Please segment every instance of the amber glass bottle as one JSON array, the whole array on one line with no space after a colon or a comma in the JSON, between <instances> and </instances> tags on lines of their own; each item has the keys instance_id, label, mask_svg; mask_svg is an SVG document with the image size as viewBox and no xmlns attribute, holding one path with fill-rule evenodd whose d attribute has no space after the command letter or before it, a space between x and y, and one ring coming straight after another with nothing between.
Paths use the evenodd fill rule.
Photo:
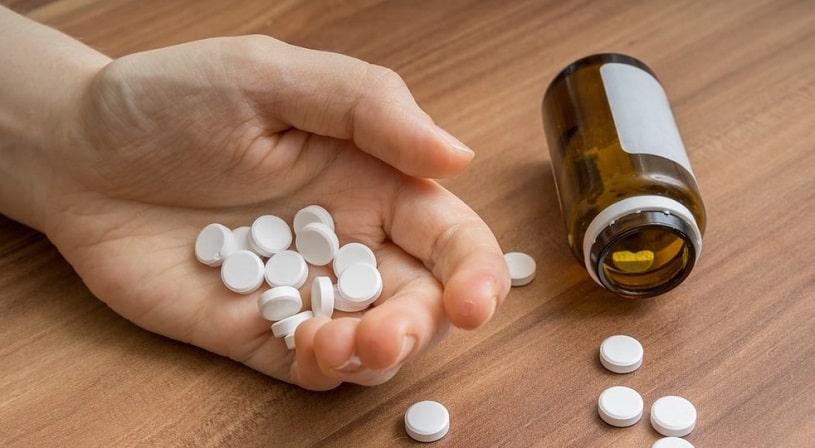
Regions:
<instances>
[{"instance_id":1,"label":"amber glass bottle","mask_svg":"<svg viewBox=\"0 0 815 448\"><path fill-rule=\"evenodd\" d=\"M700 255L705 224L705 212L696 181L664 91L652 71L643 63L629 56L618 54L599 54L580 59L567 67L555 77L545 93L542 106L543 123L561 207L572 251L596 282L614 293L630 297L649 297L663 293L675 287L687 277Z\"/></svg>"}]
</instances>

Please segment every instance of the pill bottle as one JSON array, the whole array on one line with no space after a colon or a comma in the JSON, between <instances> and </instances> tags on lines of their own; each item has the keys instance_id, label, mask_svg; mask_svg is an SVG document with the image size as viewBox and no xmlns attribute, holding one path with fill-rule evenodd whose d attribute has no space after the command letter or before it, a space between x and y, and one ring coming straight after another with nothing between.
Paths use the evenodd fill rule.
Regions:
<instances>
[{"instance_id":1,"label":"pill bottle","mask_svg":"<svg viewBox=\"0 0 815 448\"><path fill-rule=\"evenodd\" d=\"M608 290L626 297L651 297L671 290L687 277L700 255L705 224L705 212L696 181L664 91L654 74L645 64L632 57L620 54L599 54L586 57L571 64L557 75L546 90L542 104L542 118L558 195L571 249L577 260L584 264L593 280Z\"/></svg>"}]
</instances>

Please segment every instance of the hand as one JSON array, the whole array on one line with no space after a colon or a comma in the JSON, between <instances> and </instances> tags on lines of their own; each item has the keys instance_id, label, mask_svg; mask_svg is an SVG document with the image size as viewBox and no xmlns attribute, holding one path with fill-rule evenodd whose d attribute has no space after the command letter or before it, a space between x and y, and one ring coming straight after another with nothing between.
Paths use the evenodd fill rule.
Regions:
<instances>
[{"instance_id":1,"label":"hand","mask_svg":"<svg viewBox=\"0 0 815 448\"><path fill-rule=\"evenodd\" d=\"M49 157L55 174L49 185L50 199L44 230L94 293L120 314L147 329L229 357L269 375L314 390L330 389L345 381L369 385L385 382L407 361L442 337L450 322L462 328L475 328L487 321L509 291L509 278L500 248L488 227L470 208L431 179L454 176L470 162L472 152L440 128L418 107L401 79L391 71L348 57L294 47L267 37L253 36L201 41L124 57L107 64L78 95L74 115L58 126L64 139ZM261 291L248 295L233 294L222 285L217 270L198 263L193 256L194 240L202 227L214 221L232 227L249 224L261 214L275 214L289 221L300 207L317 203L332 212L341 244L359 240L375 250L384 282L382 297L364 314L312 319L301 325L296 332L296 355L270 333L270 323L259 316L256 300Z\"/></svg>"}]
</instances>

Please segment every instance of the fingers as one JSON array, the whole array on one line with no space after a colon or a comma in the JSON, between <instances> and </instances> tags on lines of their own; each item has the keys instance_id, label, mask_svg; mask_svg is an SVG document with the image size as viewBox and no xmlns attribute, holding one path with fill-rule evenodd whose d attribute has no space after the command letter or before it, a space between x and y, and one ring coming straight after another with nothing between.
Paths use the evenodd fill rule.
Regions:
<instances>
[{"instance_id":1,"label":"fingers","mask_svg":"<svg viewBox=\"0 0 815 448\"><path fill-rule=\"evenodd\" d=\"M470 208L451 193L432 181L421 179L412 179L407 181L394 200L393 214L387 218L386 231L395 243L424 263L444 285L443 303L446 314L453 324L459 327L469 329L478 327L487 321L507 295L510 287L510 279L502 251L491 230Z\"/></svg>"},{"instance_id":2,"label":"fingers","mask_svg":"<svg viewBox=\"0 0 815 448\"><path fill-rule=\"evenodd\" d=\"M240 51L229 53L231 58L240 58L236 65L252 67L235 75L249 100L269 120L272 127L281 125L291 126L316 134L353 141L357 147L409 175L436 178L450 177L460 172L473 157L473 152L462 143L434 124L431 118L419 107L402 79L391 70L347 56L295 47L270 38L254 36L230 40L231 44L241 46ZM233 66L235 61L226 61Z\"/></svg>"}]
</instances>

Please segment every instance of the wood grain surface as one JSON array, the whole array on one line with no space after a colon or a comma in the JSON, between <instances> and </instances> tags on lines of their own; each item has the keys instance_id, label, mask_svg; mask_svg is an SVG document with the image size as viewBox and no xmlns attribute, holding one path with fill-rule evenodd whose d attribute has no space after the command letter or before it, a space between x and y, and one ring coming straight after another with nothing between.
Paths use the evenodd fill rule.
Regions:
<instances>
[{"instance_id":1,"label":"wood grain surface","mask_svg":"<svg viewBox=\"0 0 815 448\"><path fill-rule=\"evenodd\" d=\"M442 183L470 204L490 224L504 249L528 252L538 261L537 279L529 286L515 289L491 323L473 332L453 330L444 342L403 369L390 383L373 388L345 385L331 392L310 392L270 379L234 362L138 328L95 299L55 248L41 235L0 215L0 447L171 446L204 447L415 446L403 429L403 413L415 400L434 399L447 405L451 415L451 433L434 447L650 447L659 437L645 418L630 429L610 428L597 417L596 400L603 388L624 384L640 391L647 407L663 394L689 398L700 412L697 428L686 438L698 447L815 447L815 231L815 2L774 0L668 1L453 0L449 1L73 0L6 0L1 2L113 56L219 35L263 33L303 46L346 53L396 70L405 80L421 105L443 126L475 149L477 156L466 173ZM709 220L701 260L683 286L658 298L636 302L617 298L596 286L568 252L538 110L544 89L558 71L577 58L600 51L626 52L644 61L657 73L667 92L706 203ZM636 373L621 376L605 372L597 358L600 341L617 332L635 336L645 345L645 363Z\"/></svg>"}]
</instances>

